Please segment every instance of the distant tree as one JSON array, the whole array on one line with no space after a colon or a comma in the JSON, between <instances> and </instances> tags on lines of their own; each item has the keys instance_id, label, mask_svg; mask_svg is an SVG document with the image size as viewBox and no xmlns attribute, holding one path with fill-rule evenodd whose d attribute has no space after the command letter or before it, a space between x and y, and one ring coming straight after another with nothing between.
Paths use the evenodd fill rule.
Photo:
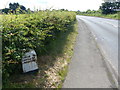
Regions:
<instances>
[{"instance_id":1,"label":"distant tree","mask_svg":"<svg viewBox=\"0 0 120 90\"><path fill-rule=\"evenodd\" d=\"M22 5L19 5L19 3L12 3L14 4L10 3L9 6L10 10L11 8L11 13L17 14L21 14L26 12L26 8Z\"/></svg>"},{"instance_id":2,"label":"distant tree","mask_svg":"<svg viewBox=\"0 0 120 90\"><path fill-rule=\"evenodd\" d=\"M29 9L31 8L28 8L27 11L28 15L29 14L33 12Z\"/></svg>"},{"instance_id":3,"label":"distant tree","mask_svg":"<svg viewBox=\"0 0 120 90\"><path fill-rule=\"evenodd\" d=\"M93 12L89 9L85 12L89 14Z\"/></svg>"},{"instance_id":4,"label":"distant tree","mask_svg":"<svg viewBox=\"0 0 120 90\"><path fill-rule=\"evenodd\" d=\"M75 12L77 13L75 14L79 14L83 13L79 10Z\"/></svg>"},{"instance_id":5,"label":"distant tree","mask_svg":"<svg viewBox=\"0 0 120 90\"><path fill-rule=\"evenodd\" d=\"M120 9L120 2L106 2L101 4L103 5L101 6L100 7L101 12L102 10L102 14L112 14L118 12L115 10Z\"/></svg>"},{"instance_id":6,"label":"distant tree","mask_svg":"<svg viewBox=\"0 0 120 90\"><path fill-rule=\"evenodd\" d=\"M19 3L12 3L14 4L10 3L9 6L10 9L14 11L20 6Z\"/></svg>"},{"instance_id":7,"label":"distant tree","mask_svg":"<svg viewBox=\"0 0 120 90\"><path fill-rule=\"evenodd\" d=\"M9 8L2 9L1 12L4 13L9 14L7 13L20 14L31 13L32 12L29 7L26 11L26 7L22 5L21 5L18 3L9 3Z\"/></svg>"},{"instance_id":8,"label":"distant tree","mask_svg":"<svg viewBox=\"0 0 120 90\"><path fill-rule=\"evenodd\" d=\"M52 11L58 11L56 9L52 9Z\"/></svg>"},{"instance_id":9,"label":"distant tree","mask_svg":"<svg viewBox=\"0 0 120 90\"><path fill-rule=\"evenodd\" d=\"M22 5L20 5L20 9L27 11L26 10L26 8Z\"/></svg>"},{"instance_id":10,"label":"distant tree","mask_svg":"<svg viewBox=\"0 0 120 90\"><path fill-rule=\"evenodd\" d=\"M8 8L4 8L6 9L2 9L2 12L6 14L9 14L7 13L11 10Z\"/></svg>"},{"instance_id":11,"label":"distant tree","mask_svg":"<svg viewBox=\"0 0 120 90\"><path fill-rule=\"evenodd\" d=\"M69 11L66 9L60 9L60 11Z\"/></svg>"}]
</instances>

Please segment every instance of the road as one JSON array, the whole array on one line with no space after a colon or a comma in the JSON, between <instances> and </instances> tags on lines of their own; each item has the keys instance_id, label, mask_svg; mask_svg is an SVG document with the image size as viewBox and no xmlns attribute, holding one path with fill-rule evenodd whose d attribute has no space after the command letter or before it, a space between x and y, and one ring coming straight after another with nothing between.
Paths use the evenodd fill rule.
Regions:
<instances>
[{"instance_id":1,"label":"road","mask_svg":"<svg viewBox=\"0 0 120 90\"><path fill-rule=\"evenodd\" d=\"M63 88L106 88L115 87L114 79L110 74L108 68L106 68L105 60L106 62L107 60L110 66L111 66L115 73L118 73L118 21L116 20L102 18L86 16L77 16L78 24L78 36L76 42L76 44L74 50L74 54L68 69L68 74L63 85Z\"/></svg>"},{"instance_id":2,"label":"road","mask_svg":"<svg viewBox=\"0 0 120 90\"><path fill-rule=\"evenodd\" d=\"M84 21L91 29L91 31L95 36L97 40L97 42L102 50L102 51L104 54L106 59L109 60L109 61L115 70L118 71L118 20L107 19L103 18L94 17L86 16L78 16L76 17Z\"/></svg>"}]
</instances>

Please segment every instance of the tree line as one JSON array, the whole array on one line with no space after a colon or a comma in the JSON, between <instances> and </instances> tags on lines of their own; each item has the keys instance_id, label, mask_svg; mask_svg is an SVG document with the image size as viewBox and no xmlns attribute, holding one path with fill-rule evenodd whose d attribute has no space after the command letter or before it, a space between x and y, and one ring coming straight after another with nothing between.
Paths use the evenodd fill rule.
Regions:
<instances>
[{"instance_id":1,"label":"tree line","mask_svg":"<svg viewBox=\"0 0 120 90\"><path fill-rule=\"evenodd\" d=\"M80 12L82 11L77 11L77 14L90 14L94 13L99 14L99 13L103 14L107 14L105 15L110 14L114 14L120 11L120 2L106 2L102 3L102 4L99 8L99 10L92 10L88 9L87 11Z\"/></svg>"},{"instance_id":2,"label":"tree line","mask_svg":"<svg viewBox=\"0 0 120 90\"><path fill-rule=\"evenodd\" d=\"M24 14L28 13L29 14L35 12L29 9L31 8L26 9L26 7L22 5L21 5L18 3L9 3L9 8L0 9L0 14L12 14L10 13L15 14ZM66 9L59 9L58 11L69 11ZM53 11L57 11L58 10L53 9ZM42 11L40 10L36 9L38 10L35 11ZM45 11L49 10L50 9L46 9Z\"/></svg>"},{"instance_id":3,"label":"tree line","mask_svg":"<svg viewBox=\"0 0 120 90\"><path fill-rule=\"evenodd\" d=\"M29 9L31 8L26 9L26 7L22 5L21 5L18 3L9 3L9 8L5 8L0 10L0 13L5 14L3 13L7 14L11 14L9 13L16 14L22 14L34 12Z\"/></svg>"},{"instance_id":4,"label":"tree line","mask_svg":"<svg viewBox=\"0 0 120 90\"><path fill-rule=\"evenodd\" d=\"M100 7L101 12L102 10L102 14L113 14L118 12L119 10L120 12L120 2L106 2L101 4L103 5L101 6Z\"/></svg>"}]
</instances>

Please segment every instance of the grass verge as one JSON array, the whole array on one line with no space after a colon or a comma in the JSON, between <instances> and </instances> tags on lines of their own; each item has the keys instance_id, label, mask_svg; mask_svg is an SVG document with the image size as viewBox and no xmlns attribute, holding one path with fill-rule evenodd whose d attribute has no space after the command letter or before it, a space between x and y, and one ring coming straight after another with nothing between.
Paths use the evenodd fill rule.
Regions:
<instances>
[{"instance_id":1,"label":"grass verge","mask_svg":"<svg viewBox=\"0 0 120 90\"><path fill-rule=\"evenodd\" d=\"M95 13L91 14L93 13L89 14L82 14L80 15L91 16L100 17L104 18L115 19L120 20L120 12L116 13L118 14L111 14L105 15L100 13L98 14L93 14Z\"/></svg>"},{"instance_id":2,"label":"grass verge","mask_svg":"<svg viewBox=\"0 0 120 90\"><path fill-rule=\"evenodd\" d=\"M65 32L62 32L58 35L56 39L55 39L45 47L48 47L46 48L47 54L39 56L38 59L39 70L38 72L34 72L25 74L20 73L22 74L13 75L12 78L11 76L9 82L3 87L6 88L61 88L64 81L66 74L67 76L67 71L68 65L71 59L73 52L74 44L76 39L77 33L77 21L75 21L72 25L67 28L70 29Z\"/></svg>"}]
</instances>

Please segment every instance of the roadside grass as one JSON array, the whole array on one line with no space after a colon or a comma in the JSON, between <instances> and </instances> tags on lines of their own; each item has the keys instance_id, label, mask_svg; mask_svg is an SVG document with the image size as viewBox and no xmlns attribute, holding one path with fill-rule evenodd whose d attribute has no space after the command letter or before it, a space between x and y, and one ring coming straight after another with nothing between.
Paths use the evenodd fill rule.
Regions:
<instances>
[{"instance_id":1,"label":"roadside grass","mask_svg":"<svg viewBox=\"0 0 120 90\"><path fill-rule=\"evenodd\" d=\"M88 13L84 14L80 14L80 15L91 16L93 16L100 17L112 19L116 19L120 20L120 12L119 12L115 14L111 14L105 15L100 13L96 13L86 14Z\"/></svg>"},{"instance_id":2,"label":"roadside grass","mask_svg":"<svg viewBox=\"0 0 120 90\"><path fill-rule=\"evenodd\" d=\"M1 32L2 34L2 27L3 29L1 22L2 24L1 20L2 22L2 15L0 15L0 89L2 89L2 37Z\"/></svg>"},{"instance_id":3,"label":"roadside grass","mask_svg":"<svg viewBox=\"0 0 120 90\"><path fill-rule=\"evenodd\" d=\"M63 84L68 71L68 66L66 65L62 70L57 73L60 75L61 79L62 82L58 85L58 88L62 88L62 86ZM68 60L68 62L69 62L69 61Z\"/></svg>"},{"instance_id":4,"label":"roadside grass","mask_svg":"<svg viewBox=\"0 0 120 90\"><path fill-rule=\"evenodd\" d=\"M74 42L75 44L77 33L77 21L76 21L70 26L69 26L67 31L66 32L62 32L59 34L58 35L56 39L55 39L50 43L46 46L46 54L39 56L38 57L38 62L39 70L38 72L34 72L25 74L17 74L12 76L9 81L4 87L5 88L59 88L57 89L61 88L64 81L66 74L67 76L68 66L70 61L73 54Z\"/></svg>"}]
</instances>

